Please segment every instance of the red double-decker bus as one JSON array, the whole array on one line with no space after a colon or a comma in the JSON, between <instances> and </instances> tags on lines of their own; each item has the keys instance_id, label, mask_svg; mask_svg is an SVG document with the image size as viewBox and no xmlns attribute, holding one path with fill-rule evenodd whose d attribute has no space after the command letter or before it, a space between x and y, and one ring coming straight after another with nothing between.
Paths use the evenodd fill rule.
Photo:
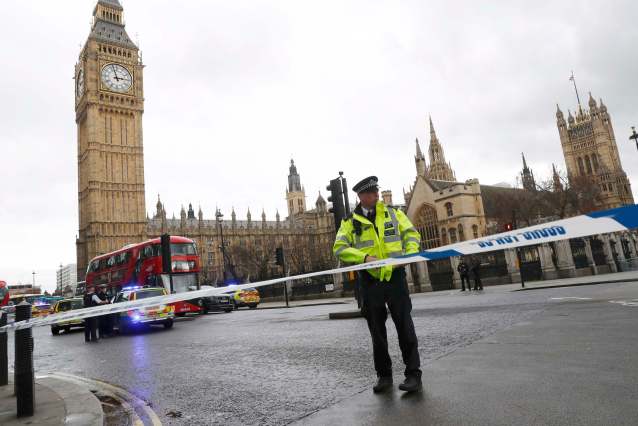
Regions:
<instances>
[{"instance_id":1,"label":"red double-decker bus","mask_svg":"<svg viewBox=\"0 0 638 426\"><path fill-rule=\"evenodd\" d=\"M120 291L128 288L141 286L152 287L164 287L170 294L199 289L198 274L200 270L200 261L194 241L187 238L176 236L170 236L171 258L171 264L172 272L171 277L162 274L162 262L160 238L152 239L141 243L128 245L116 251L95 257L88 265L86 277L86 288L93 288L103 284L107 285L107 292L112 298ZM182 315L189 312L198 312L202 309L196 304L187 302L175 302L174 306L176 315Z\"/></svg>"}]
</instances>

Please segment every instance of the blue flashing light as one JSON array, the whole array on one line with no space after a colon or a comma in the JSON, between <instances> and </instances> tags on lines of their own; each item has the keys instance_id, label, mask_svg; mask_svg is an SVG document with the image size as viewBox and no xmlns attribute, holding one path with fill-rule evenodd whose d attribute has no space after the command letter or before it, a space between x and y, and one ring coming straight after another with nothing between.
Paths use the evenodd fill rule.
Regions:
<instances>
[{"instance_id":1,"label":"blue flashing light","mask_svg":"<svg viewBox=\"0 0 638 426\"><path fill-rule=\"evenodd\" d=\"M136 322L140 320L140 316L138 315L134 315L132 319L132 320Z\"/></svg>"},{"instance_id":2,"label":"blue flashing light","mask_svg":"<svg viewBox=\"0 0 638 426\"><path fill-rule=\"evenodd\" d=\"M133 285L135 286L130 286L124 287L123 286L122 291L127 291L138 290L142 288L141 286Z\"/></svg>"}]
</instances>

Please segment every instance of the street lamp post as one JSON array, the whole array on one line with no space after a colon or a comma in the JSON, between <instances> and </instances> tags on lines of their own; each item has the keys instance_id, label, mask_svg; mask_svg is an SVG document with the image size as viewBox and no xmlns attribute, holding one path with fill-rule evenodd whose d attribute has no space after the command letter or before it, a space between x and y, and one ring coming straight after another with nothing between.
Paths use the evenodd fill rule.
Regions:
<instances>
[{"instance_id":1,"label":"street lamp post","mask_svg":"<svg viewBox=\"0 0 638 426\"><path fill-rule=\"evenodd\" d=\"M633 126L631 127L632 131L632 135L628 138L631 140L633 140L635 141L637 150L638 150L638 134L636 131L635 126Z\"/></svg>"},{"instance_id":2,"label":"street lamp post","mask_svg":"<svg viewBox=\"0 0 638 426\"><path fill-rule=\"evenodd\" d=\"M220 246L222 257L222 286L225 282L225 261L226 257L225 252L225 246L223 234L223 228L222 223L223 219L223 215L219 209L218 209L215 214L216 219L219 226L220 237L221 241L221 246Z\"/></svg>"}]
</instances>

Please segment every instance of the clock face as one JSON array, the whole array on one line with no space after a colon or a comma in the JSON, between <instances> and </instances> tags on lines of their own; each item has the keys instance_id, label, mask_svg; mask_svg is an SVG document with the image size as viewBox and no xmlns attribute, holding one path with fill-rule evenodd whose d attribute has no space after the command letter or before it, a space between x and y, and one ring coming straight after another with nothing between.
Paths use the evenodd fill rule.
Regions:
<instances>
[{"instance_id":1,"label":"clock face","mask_svg":"<svg viewBox=\"0 0 638 426\"><path fill-rule=\"evenodd\" d=\"M83 95L85 87L84 74L83 69L80 69L80 70L77 75L76 80L76 94L77 98L79 98Z\"/></svg>"},{"instance_id":2,"label":"clock face","mask_svg":"<svg viewBox=\"0 0 638 426\"><path fill-rule=\"evenodd\" d=\"M103 84L110 90L122 93L128 92L132 85L132 77L129 71L120 64L106 64L102 69L101 76Z\"/></svg>"}]
</instances>

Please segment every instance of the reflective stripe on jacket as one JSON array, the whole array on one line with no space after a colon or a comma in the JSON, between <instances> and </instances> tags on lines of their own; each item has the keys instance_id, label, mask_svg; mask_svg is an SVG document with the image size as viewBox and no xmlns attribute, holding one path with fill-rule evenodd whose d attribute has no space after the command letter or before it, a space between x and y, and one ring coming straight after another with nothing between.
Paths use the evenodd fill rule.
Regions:
<instances>
[{"instance_id":1,"label":"reflective stripe on jacket","mask_svg":"<svg viewBox=\"0 0 638 426\"><path fill-rule=\"evenodd\" d=\"M342 261L351 264L359 264L364 262L366 256L373 256L379 259L394 257L418 252L420 248L420 235L407 217L402 211L386 206L380 200L376 206L376 215L374 224L365 217L353 212L352 217L342 221L333 248L334 255ZM392 273L392 265L366 270L373 276L381 281L389 281ZM361 234L357 235L355 231L355 220L361 224Z\"/></svg>"}]
</instances>

